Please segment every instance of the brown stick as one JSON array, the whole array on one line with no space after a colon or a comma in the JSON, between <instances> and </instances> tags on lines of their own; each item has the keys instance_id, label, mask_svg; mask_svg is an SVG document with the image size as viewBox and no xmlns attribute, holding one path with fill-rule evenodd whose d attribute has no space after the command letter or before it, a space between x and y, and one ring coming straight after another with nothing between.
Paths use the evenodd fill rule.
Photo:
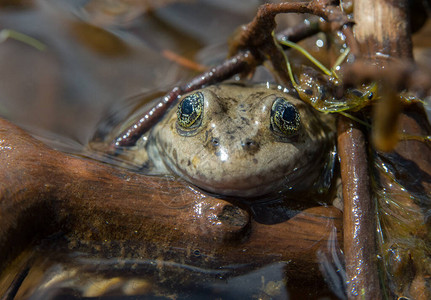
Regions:
<instances>
[{"instance_id":1,"label":"brown stick","mask_svg":"<svg viewBox=\"0 0 431 300\"><path fill-rule=\"evenodd\" d=\"M348 286L348 299L378 299L382 296L379 283L375 253L376 249L375 204L371 201L367 161L364 136L354 125L344 119L339 122L339 147L343 184L343 193L345 206L344 213L344 231ZM385 58L403 58L411 61L412 54L407 1L384 1L364 0L355 2L355 20L357 24L355 31L363 56L371 60L376 64L386 64Z\"/></svg>"},{"instance_id":2,"label":"brown stick","mask_svg":"<svg viewBox=\"0 0 431 300\"><path fill-rule=\"evenodd\" d=\"M170 105L182 94L225 80L239 73L245 73L251 70L257 65L261 64L260 59L254 55L249 50L245 50L228 59L221 64L192 79L190 82L183 86L174 88L163 100L160 104L143 113L142 117L134 124L122 132L113 142L113 147L122 147L134 145L137 139L154 125L159 120ZM319 25L313 24L313 26L301 24L300 25L289 29L278 36L281 40L290 40L296 42L312 35L320 31Z\"/></svg>"},{"instance_id":3,"label":"brown stick","mask_svg":"<svg viewBox=\"0 0 431 300\"><path fill-rule=\"evenodd\" d=\"M368 172L367 154L364 134L351 122L343 118L339 121L338 134L339 151L343 186L344 210L344 237L345 243L344 251L346 259L346 272L348 284L347 293L349 299L378 299L382 297L377 269L376 252L376 226L375 222L376 210L370 195L370 178ZM406 55L411 48L408 29L402 35L399 31L405 29L406 15L394 11L395 1L365 1L355 1L355 20L357 24L355 31L356 36L361 48L362 55L374 59L381 53L391 55L402 50ZM402 49L395 47L397 40L402 42L407 38L406 47ZM395 28L391 26L393 22L397 23Z\"/></svg>"},{"instance_id":4,"label":"brown stick","mask_svg":"<svg viewBox=\"0 0 431 300\"><path fill-rule=\"evenodd\" d=\"M152 127L155 123L159 121L166 111L177 99L181 95L203 87L209 85L228 79L234 75L251 69L258 63L255 57L248 51L244 51L227 60L221 64L194 78L188 83L182 86L173 88L173 90L157 105L151 108L147 111L143 113L141 118L134 124L122 132L112 143L112 148L130 146L135 144L137 139Z\"/></svg>"},{"instance_id":5,"label":"brown stick","mask_svg":"<svg viewBox=\"0 0 431 300\"><path fill-rule=\"evenodd\" d=\"M341 166L341 176L343 184L343 196L344 208L343 212L344 240L344 249L346 264L346 274L348 283L347 290L348 299L380 299L381 295L377 269L376 240L375 207L370 196L370 189L365 139L364 135L358 127L349 119L343 117L339 119L338 130L338 140L339 154Z\"/></svg>"},{"instance_id":6,"label":"brown stick","mask_svg":"<svg viewBox=\"0 0 431 300\"><path fill-rule=\"evenodd\" d=\"M4 269L8 262L33 240L54 232L64 232L73 240L106 243L118 241L137 244L140 257L146 258L170 252L170 259L202 267L235 264L259 265L271 262L292 260L289 269L307 278L320 277L319 273L302 272L303 268L318 270L315 252L318 248L325 253L331 253L326 245L335 238L330 236L333 228L341 229L341 213L333 208L318 207L307 210L285 223L270 226L251 222L247 212L223 200L201 194L181 182L166 178L144 176L85 159L69 156L53 150L36 140L20 129L4 120L0 120L0 246L0 270ZM204 259L196 260L193 254L197 248ZM336 239L342 240L339 230Z\"/></svg>"},{"instance_id":7,"label":"brown stick","mask_svg":"<svg viewBox=\"0 0 431 300\"><path fill-rule=\"evenodd\" d=\"M275 16L281 13L309 13L323 18L330 23L332 31L341 31L345 35L347 44L354 55L359 55L357 41L353 37L352 29L353 23L341 9L330 1L320 0L315 0L308 2L300 2L268 3L260 6L254 19L248 24L244 26L237 33L231 44L229 51L231 55L235 54L241 50L249 50L257 57L268 58L271 62L276 74L284 84L290 84L289 76L286 67L286 62L285 58L281 53L273 38L272 33L276 27Z\"/></svg>"},{"instance_id":8,"label":"brown stick","mask_svg":"<svg viewBox=\"0 0 431 300\"><path fill-rule=\"evenodd\" d=\"M347 42L353 54L358 54L357 42L353 37L351 30L353 23L341 10L338 6L332 5L331 1L314 0L309 2L289 2L274 4L264 4L260 6L256 15L252 22L246 25L238 35L236 40L231 46L230 53L237 53L239 49L245 48L249 49L253 46L260 50L260 47L271 44L271 33L275 28L276 24L274 18L277 14L284 13L307 13L322 17L330 23L333 31L342 31L346 36Z\"/></svg>"}]
</instances>

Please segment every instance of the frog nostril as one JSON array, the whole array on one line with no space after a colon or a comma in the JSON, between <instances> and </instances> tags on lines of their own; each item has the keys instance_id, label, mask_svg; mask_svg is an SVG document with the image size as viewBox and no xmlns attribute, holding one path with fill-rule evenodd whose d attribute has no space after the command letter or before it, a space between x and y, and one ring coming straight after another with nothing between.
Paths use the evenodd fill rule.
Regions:
<instances>
[{"instance_id":1,"label":"frog nostril","mask_svg":"<svg viewBox=\"0 0 431 300\"><path fill-rule=\"evenodd\" d=\"M218 138L212 138L211 142L213 145L214 146L219 146L220 143Z\"/></svg>"},{"instance_id":2,"label":"frog nostril","mask_svg":"<svg viewBox=\"0 0 431 300\"><path fill-rule=\"evenodd\" d=\"M241 141L241 146L242 146L244 150L254 152L258 150L259 148L259 144L255 141L251 139L247 139L243 141Z\"/></svg>"}]
</instances>

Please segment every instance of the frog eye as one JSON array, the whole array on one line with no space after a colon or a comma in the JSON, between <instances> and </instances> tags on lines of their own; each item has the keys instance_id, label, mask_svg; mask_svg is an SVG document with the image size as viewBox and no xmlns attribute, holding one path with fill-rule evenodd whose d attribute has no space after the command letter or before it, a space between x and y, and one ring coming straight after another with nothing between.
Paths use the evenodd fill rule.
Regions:
<instances>
[{"instance_id":1,"label":"frog eye","mask_svg":"<svg viewBox=\"0 0 431 300\"><path fill-rule=\"evenodd\" d=\"M179 103L177 113L177 119L178 125L184 129L191 129L199 126L202 119L202 115L204 102L204 98L202 92L197 92L188 96L187 96Z\"/></svg>"},{"instance_id":2,"label":"frog eye","mask_svg":"<svg viewBox=\"0 0 431 300\"><path fill-rule=\"evenodd\" d=\"M287 136L291 136L297 133L300 127L300 115L298 111L294 105L283 98L276 98L272 106L271 113L271 128L273 132Z\"/></svg>"}]
</instances>

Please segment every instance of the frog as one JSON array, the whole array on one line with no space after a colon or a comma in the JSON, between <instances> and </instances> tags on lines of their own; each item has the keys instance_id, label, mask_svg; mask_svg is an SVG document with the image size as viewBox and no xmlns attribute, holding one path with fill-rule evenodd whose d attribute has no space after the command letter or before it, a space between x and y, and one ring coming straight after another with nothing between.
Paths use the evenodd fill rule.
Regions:
<instances>
[{"instance_id":1,"label":"frog","mask_svg":"<svg viewBox=\"0 0 431 300\"><path fill-rule=\"evenodd\" d=\"M252 198L283 191L298 192L317 188L322 182L322 172L327 172L328 167L333 165L330 159L334 146L333 125L324 114L318 112L302 101L291 91L283 87L271 84L250 84L242 82L224 82L193 91L180 97L177 102L152 129L138 140L135 146L127 148L128 158L146 174L155 175L173 174L183 179L199 189L211 193L229 197Z\"/></svg>"}]
</instances>

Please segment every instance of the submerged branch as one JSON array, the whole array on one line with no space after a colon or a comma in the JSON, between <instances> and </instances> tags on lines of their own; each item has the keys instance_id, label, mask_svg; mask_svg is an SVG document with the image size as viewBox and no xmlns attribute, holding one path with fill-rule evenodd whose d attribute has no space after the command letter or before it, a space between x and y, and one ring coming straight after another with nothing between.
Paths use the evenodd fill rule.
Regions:
<instances>
[{"instance_id":1,"label":"submerged branch","mask_svg":"<svg viewBox=\"0 0 431 300\"><path fill-rule=\"evenodd\" d=\"M6 272L5 266L29 244L51 234L60 232L77 241L89 241L95 243L133 243L139 245L140 253L147 253L142 258L160 257L161 253L170 253L168 259L202 267L219 267L223 265L239 265L256 266L272 262L291 261L287 269L295 277L320 279L315 251L319 249L330 256L330 250L325 245L342 242L341 229L341 213L333 207L316 207L305 210L286 222L274 225L264 225L252 221L246 211L226 201L200 193L179 181L163 177L145 176L86 159L73 157L51 149L7 121L0 119L0 245L7 245L0 248L0 269ZM205 259L197 259L192 255L196 248ZM339 230L335 236L331 235L334 227ZM158 249L156 254L147 249ZM313 273L303 271L315 269Z\"/></svg>"}]
</instances>

